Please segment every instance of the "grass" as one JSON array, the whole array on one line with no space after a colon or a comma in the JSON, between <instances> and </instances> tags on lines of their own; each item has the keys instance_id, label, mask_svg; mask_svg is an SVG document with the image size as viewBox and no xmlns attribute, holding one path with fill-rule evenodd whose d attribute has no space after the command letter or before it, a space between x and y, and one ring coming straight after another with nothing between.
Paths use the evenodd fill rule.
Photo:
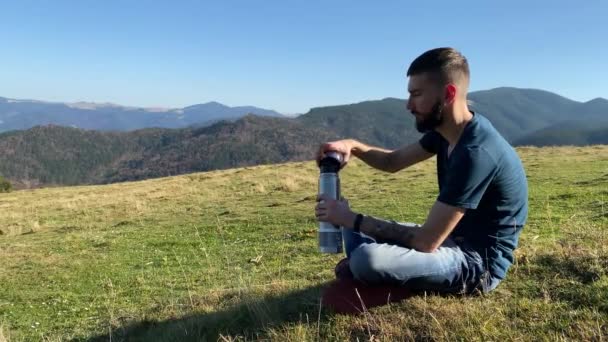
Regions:
<instances>
[{"instance_id":1,"label":"grass","mask_svg":"<svg viewBox=\"0 0 608 342\"><path fill-rule=\"evenodd\" d=\"M318 254L313 210L318 170L312 162L252 167L101 186L54 188L0 194L0 341L104 341L139 340L143 341L342 340L600 340L608 338L608 146L519 149L530 183L530 217L521 237L516 262L505 281L491 294L478 297L419 296L385 307L373 309L359 317L335 315L319 309L319 290L333 278L333 266L342 256ZM382 173L354 160L341 174L343 193L355 209L376 216L403 221L423 222L437 192L434 160L395 174Z\"/></svg>"}]
</instances>

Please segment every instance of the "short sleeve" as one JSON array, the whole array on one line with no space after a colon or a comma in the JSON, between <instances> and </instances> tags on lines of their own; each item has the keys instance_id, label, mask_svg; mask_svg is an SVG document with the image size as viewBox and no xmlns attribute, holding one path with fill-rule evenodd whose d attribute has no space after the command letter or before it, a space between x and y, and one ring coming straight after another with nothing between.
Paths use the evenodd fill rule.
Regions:
<instances>
[{"instance_id":1,"label":"short sleeve","mask_svg":"<svg viewBox=\"0 0 608 342\"><path fill-rule=\"evenodd\" d=\"M443 203L457 207L468 209L476 209L484 194L497 172L497 165L494 159L485 149L478 147L471 147L461 150L459 154L453 154L450 159L450 165L447 171L445 183L440 192L438 200Z\"/></svg>"},{"instance_id":2,"label":"short sleeve","mask_svg":"<svg viewBox=\"0 0 608 342\"><path fill-rule=\"evenodd\" d=\"M424 134L422 138L419 141L419 142L423 149L430 153L436 154L439 152L441 141L442 138L440 134L435 131L431 131L429 132Z\"/></svg>"}]
</instances>

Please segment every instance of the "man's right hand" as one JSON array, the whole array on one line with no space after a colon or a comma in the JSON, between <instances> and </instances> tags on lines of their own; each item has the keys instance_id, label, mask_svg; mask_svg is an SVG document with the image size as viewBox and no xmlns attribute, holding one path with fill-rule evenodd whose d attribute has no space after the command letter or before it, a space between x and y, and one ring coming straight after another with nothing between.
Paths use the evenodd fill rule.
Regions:
<instances>
[{"instance_id":1,"label":"man's right hand","mask_svg":"<svg viewBox=\"0 0 608 342\"><path fill-rule=\"evenodd\" d=\"M352 149L354 145L354 140L350 139L343 140L335 141L331 142L328 142L321 144L317 152L316 156L317 166L325 155L325 153L331 151L335 151L343 154L343 161L341 167L345 166L350 158Z\"/></svg>"}]
</instances>

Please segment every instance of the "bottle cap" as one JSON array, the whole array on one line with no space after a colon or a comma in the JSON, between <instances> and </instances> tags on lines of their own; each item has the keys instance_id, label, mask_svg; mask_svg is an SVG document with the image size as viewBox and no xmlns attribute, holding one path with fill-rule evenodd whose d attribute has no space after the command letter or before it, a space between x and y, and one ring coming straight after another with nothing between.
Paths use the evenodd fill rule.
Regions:
<instances>
[{"instance_id":1,"label":"bottle cap","mask_svg":"<svg viewBox=\"0 0 608 342\"><path fill-rule=\"evenodd\" d=\"M320 160L319 165L322 173L330 172L332 173L336 173L339 171L344 158L343 154L335 151L326 152L324 157Z\"/></svg>"}]
</instances>

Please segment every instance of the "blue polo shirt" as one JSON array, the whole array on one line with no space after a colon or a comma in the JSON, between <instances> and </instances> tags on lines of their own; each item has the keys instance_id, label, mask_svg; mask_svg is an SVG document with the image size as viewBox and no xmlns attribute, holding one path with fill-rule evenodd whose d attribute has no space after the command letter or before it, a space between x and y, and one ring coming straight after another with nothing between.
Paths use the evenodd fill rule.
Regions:
<instances>
[{"instance_id":1,"label":"blue polo shirt","mask_svg":"<svg viewBox=\"0 0 608 342\"><path fill-rule=\"evenodd\" d=\"M467 209L463 217L450 236L463 247L472 249L478 252L484 261L484 265L493 277L503 279L514 260L513 251L517 246L519 236L527 218L528 208L528 193L527 180L521 161L513 147L504 139L486 118L479 114L474 113L472 120L467 124L461 136L448 158L448 142L438 133L434 131L425 134L420 141L421 146L429 152L437 155L437 172L439 188L438 201L453 206Z\"/></svg>"}]
</instances>

